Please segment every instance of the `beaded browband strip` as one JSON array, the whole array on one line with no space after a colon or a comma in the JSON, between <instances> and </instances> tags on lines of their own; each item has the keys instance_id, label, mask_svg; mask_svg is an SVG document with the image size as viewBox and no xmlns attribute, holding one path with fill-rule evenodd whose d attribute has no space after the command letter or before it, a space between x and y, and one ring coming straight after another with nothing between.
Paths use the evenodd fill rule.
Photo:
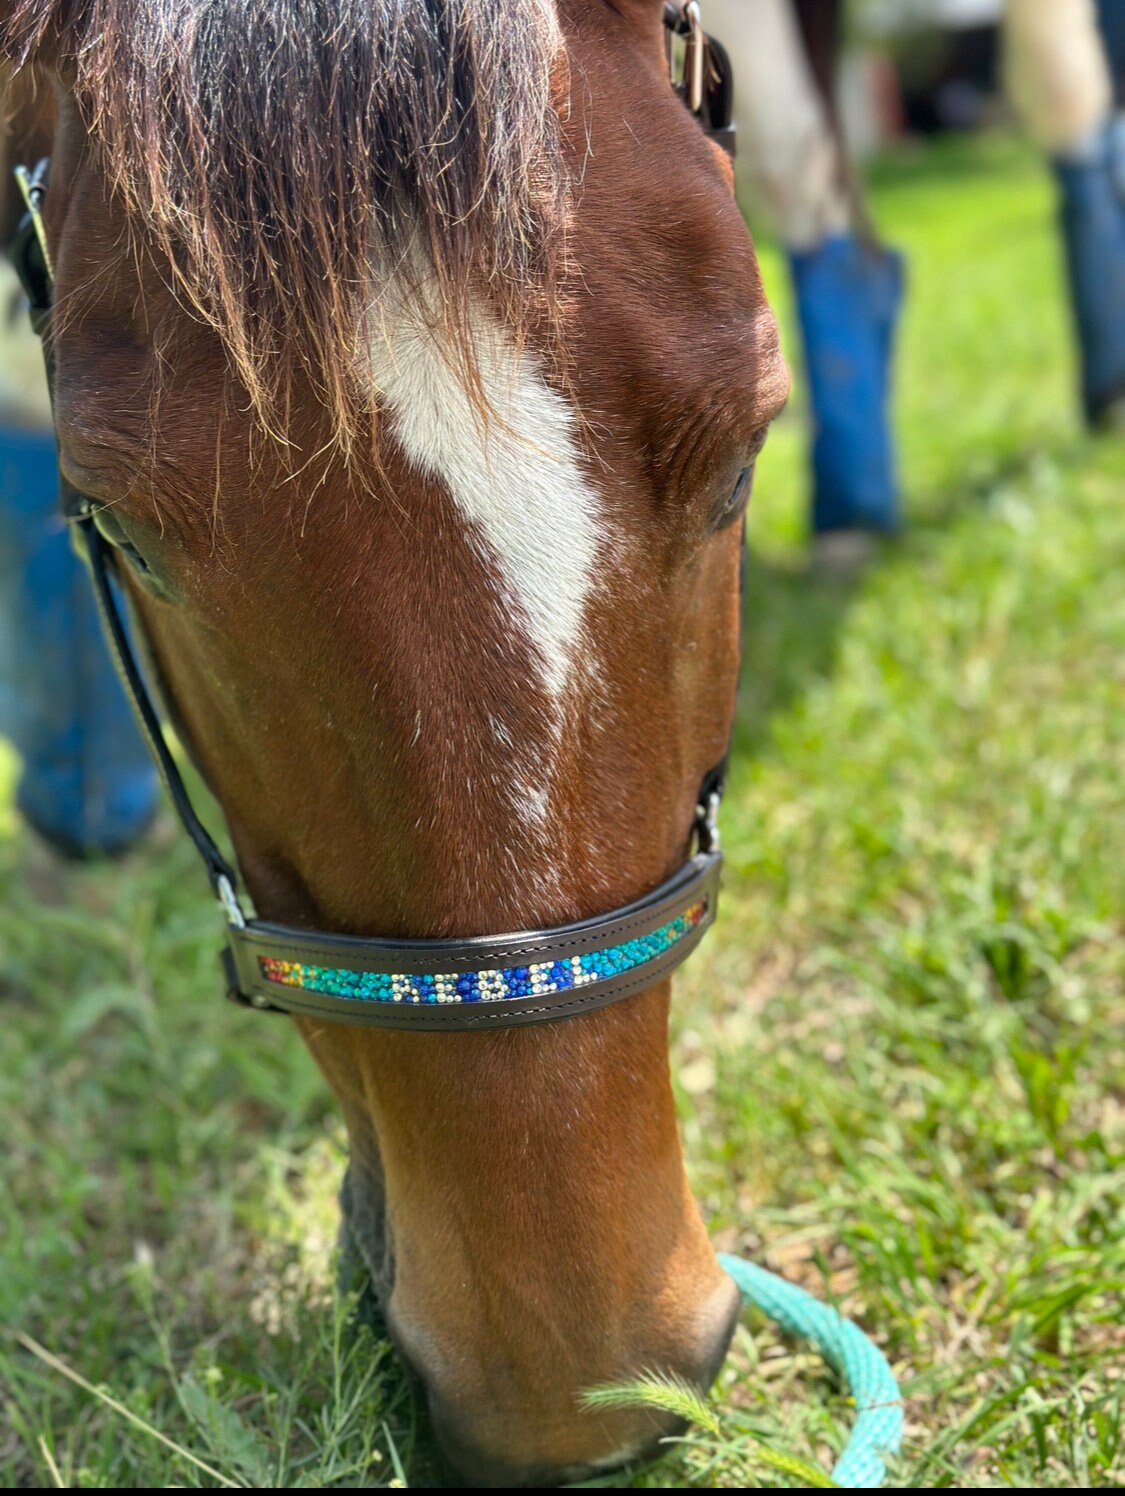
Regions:
<instances>
[{"instance_id":1,"label":"beaded browband strip","mask_svg":"<svg viewBox=\"0 0 1125 1496\"><path fill-rule=\"evenodd\" d=\"M454 1004L539 998L562 992L586 988L647 965L692 933L706 916L708 901L701 898L683 914L649 935L581 956L503 968L416 975L324 967L270 957L258 957L261 974L271 983L355 1001L390 1003Z\"/></svg>"}]
</instances>

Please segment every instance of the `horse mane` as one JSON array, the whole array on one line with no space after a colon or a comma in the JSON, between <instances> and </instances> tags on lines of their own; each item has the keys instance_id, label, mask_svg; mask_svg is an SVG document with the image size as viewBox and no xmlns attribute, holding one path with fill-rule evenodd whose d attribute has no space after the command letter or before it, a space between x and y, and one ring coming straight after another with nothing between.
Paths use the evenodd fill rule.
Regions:
<instances>
[{"instance_id":1,"label":"horse mane","mask_svg":"<svg viewBox=\"0 0 1125 1496\"><path fill-rule=\"evenodd\" d=\"M15 0L0 27L0 49L19 62L34 61L39 47L48 46L74 93L113 189L168 268L177 294L219 336L261 422L278 435L286 431L295 376L310 377L327 412L336 445L350 455L358 433L370 425L372 396L363 372L382 285L412 276L473 381L473 300L483 296L521 334L534 321L552 325L562 274L566 189L557 102L565 93L564 54L552 0L177 0Z\"/></svg>"}]
</instances>

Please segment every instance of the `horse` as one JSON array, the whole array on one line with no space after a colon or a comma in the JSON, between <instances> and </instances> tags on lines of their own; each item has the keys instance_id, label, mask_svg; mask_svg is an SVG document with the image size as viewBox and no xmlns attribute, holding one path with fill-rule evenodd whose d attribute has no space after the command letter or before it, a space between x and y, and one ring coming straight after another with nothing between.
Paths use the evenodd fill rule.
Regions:
<instances>
[{"instance_id":1,"label":"horse","mask_svg":"<svg viewBox=\"0 0 1125 1496\"><path fill-rule=\"evenodd\" d=\"M258 914L290 926L358 937L439 940L544 928L603 914L649 892L685 861L701 782L727 752L739 664L741 522L756 453L788 393L788 377L727 162L668 84L662 0L2 0L0 56L49 77L58 105L43 223L54 272L54 408L63 481L85 495L129 601L164 710L219 803ZM382 1302L391 1336L424 1387L438 1443L463 1480L500 1486L576 1480L650 1451L672 1421L647 1411L584 1412L583 1389L652 1367L707 1387L727 1352L739 1298L716 1260L685 1174L668 1068L669 980L661 977L614 1005L551 1024L469 1033L405 1032L298 1016L292 1020L341 1104L349 1141L343 1225Z\"/></svg>"}]
</instances>

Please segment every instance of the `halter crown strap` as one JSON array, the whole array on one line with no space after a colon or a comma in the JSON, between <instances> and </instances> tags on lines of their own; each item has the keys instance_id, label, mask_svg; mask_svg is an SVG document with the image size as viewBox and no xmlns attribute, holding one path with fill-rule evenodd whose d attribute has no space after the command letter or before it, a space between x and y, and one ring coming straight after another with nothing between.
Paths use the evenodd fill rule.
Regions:
<instances>
[{"instance_id":1,"label":"halter crown strap","mask_svg":"<svg viewBox=\"0 0 1125 1496\"><path fill-rule=\"evenodd\" d=\"M346 1023L416 1030L477 1030L551 1021L599 1008L656 984L684 961L716 918L721 862L716 822L726 761L703 779L694 830L699 850L670 878L641 899L607 914L550 930L456 940L386 940L301 930L246 917L238 900L236 875L195 812L137 661L110 576L112 547L95 524L96 505L60 475L61 504L90 570L103 632L129 701L180 822L194 844L225 914L227 943L222 958L229 998L251 1008L314 1016ZM12 259L29 302L32 326L42 340L49 390L54 401L53 270L41 214L49 163L42 160L33 173L16 169L27 207L12 247Z\"/></svg>"}]
</instances>

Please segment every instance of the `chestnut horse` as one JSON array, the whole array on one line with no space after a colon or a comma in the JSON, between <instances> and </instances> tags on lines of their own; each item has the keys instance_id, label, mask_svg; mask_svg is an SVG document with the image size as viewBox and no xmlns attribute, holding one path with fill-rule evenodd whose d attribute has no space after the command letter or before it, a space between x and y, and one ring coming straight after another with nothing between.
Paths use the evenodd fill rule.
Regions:
<instances>
[{"instance_id":1,"label":"chestnut horse","mask_svg":"<svg viewBox=\"0 0 1125 1496\"><path fill-rule=\"evenodd\" d=\"M219 801L258 913L287 924L366 936L437 938L551 927L614 909L654 888L685 860L700 780L725 754L738 664L741 480L788 391L788 376L726 163L669 86L658 0L0 0L0 51L51 76L59 105L45 224L56 276L56 419L64 476L99 505L170 716ZM716 1261L685 1177L668 1067L668 981L619 1004L556 1024L479 1034L397 1033L298 1017L297 1027L340 1101L350 1137L345 1222L381 1296L395 1342L425 1384L439 1441L464 1477L500 1485L570 1480L643 1452L665 1429L653 1414L583 1412L583 1389L650 1367L707 1385L724 1357L738 1298Z\"/></svg>"}]
</instances>

